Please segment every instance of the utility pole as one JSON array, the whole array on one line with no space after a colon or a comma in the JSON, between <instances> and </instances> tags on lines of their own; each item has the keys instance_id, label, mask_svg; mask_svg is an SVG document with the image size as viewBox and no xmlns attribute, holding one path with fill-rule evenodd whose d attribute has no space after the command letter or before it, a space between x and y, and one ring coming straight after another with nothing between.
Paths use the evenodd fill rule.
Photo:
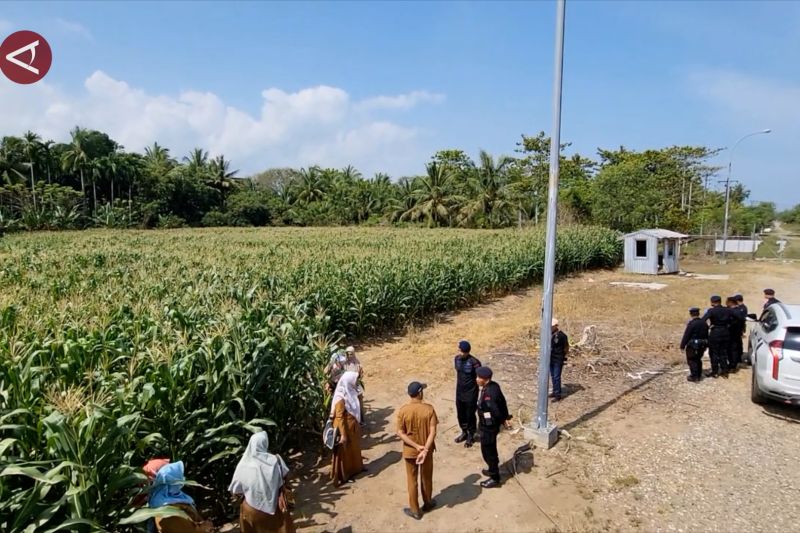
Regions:
<instances>
[{"instance_id":1,"label":"utility pole","mask_svg":"<svg viewBox=\"0 0 800 533\"><path fill-rule=\"evenodd\" d=\"M549 384L552 330L551 329L555 267L558 186L559 176L561 111L562 93L564 32L565 24L565 0L557 0L553 97L553 124L551 140L545 258L540 339L540 357L538 373L538 385L537 412L531 428L525 429L526 437L535 440L546 449L551 448L558 441L558 429L548 422L548 389Z\"/></svg>"},{"instance_id":2,"label":"utility pole","mask_svg":"<svg viewBox=\"0 0 800 533\"><path fill-rule=\"evenodd\" d=\"M723 246L721 264L726 264L726 248L728 236L728 225L729 203L729 186L731 177L732 161L733 152L737 145L743 141L743 140L752 136L763 134L769 134L772 129L764 129L764 130L753 132L742 137L734 143L729 153L729 159L728 172L726 182L726 195L724 220L723 239Z\"/></svg>"}]
</instances>

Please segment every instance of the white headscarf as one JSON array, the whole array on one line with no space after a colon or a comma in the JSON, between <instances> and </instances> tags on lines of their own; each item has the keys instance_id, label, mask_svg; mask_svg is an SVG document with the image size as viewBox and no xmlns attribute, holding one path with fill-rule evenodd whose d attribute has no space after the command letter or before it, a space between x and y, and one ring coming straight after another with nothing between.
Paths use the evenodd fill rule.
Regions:
<instances>
[{"instance_id":1,"label":"white headscarf","mask_svg":"<svg viewBox=\"0 0 800 533\"><path fill-rule=\"evenodd\" d=\"M271 515L275 514L280 491L279 490L283 485L283 481L289 470L281 457L268 453L268 436L265 430L253 435L243 456L236 467L229 489L230 493L243 495L248 505L258 510Z\"/></svg>"},{"instance_id":2,"label":"white headscarf","mask_svg":"<svg viewBox=\"0 0 800 533\"><path fill-rule=\"evenodd\" d=\"M331 412L332 416L335 411L336 405L340 400L344 400L346 411L356 418L359 423L361 420L361 412L357 388L358 372L348 371L343 374L338 383L332 399Z\"/></svg>"}]
</instances>

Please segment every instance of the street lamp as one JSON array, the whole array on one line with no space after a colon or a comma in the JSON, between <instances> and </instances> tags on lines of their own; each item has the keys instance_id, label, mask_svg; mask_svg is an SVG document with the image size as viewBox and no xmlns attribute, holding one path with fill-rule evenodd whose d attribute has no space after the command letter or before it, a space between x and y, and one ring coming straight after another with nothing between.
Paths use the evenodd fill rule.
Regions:
<instances>
[{"instance_id":1,"label":"street lamp","mask_svg":"<svg viewBox=\"0 0 800 533\"><path fill-rule=\"evenodd\" d=\"M721 264L726 264L726 252L728 236L729 201L730 197L730 186L733 152L737 145L747 138L757 135L771 133L771 128L750 133L742 137L733 145L729 151L729 161L727 177L725 183L725 210L724 217L723 240L723 246Z\"/></svg>"},{"instance_id":2,"label":"street lamp","mask_svg":"<svg viewBox=\"0 0 800 533\"><path fill-rule=\"evenodd\" d=\"M565 13L566 0L557 0L555 43L555 61L553 91L553 129L551 137L546 239L540 338L540 355L538 379L537 412L531 426L525 432L526 437L536 441L546 449L553 447L558 440L558 429L548 421L548 390L551 350L551 329L555 272L556 233L557 219L557 205L559 178L561 114Z\"/></svg>"}]
</instances>

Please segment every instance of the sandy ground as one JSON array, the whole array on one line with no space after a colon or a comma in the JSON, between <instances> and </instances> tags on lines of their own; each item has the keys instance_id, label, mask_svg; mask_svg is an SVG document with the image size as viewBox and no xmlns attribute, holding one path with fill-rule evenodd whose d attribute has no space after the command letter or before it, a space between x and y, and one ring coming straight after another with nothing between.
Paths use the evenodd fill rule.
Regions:
<instances>
[{"instance_id":1,"label":"sandy ground","mask_svg":"<svg viewBox=\"0 0 800 533\"><path fill-rule=\"evenodd\" d=\"M796 500L800 486L799 411L778 406L759 407L749 402L749 368L729 378L688 384L682 355L677 348L689 305L705 305L708 295L742 292L750 306L760 306L760 290L771 285L783 300L800 302L800 264L742 262L721 266L709 263L684 264L685 269L708 274L730 273L728 280L702 280L676 276L658 278L668 286L658 291L612 286L611 281L651 281L617 272L594 272L559 281L556 290L556 313L574 344L586 326L596 326L598 347L571 355L564 376L568 398L551 407L550 416L565 432L556 448L518 454L513 461L514 451L526 444L522 431L502 432L498 441L505 482L501 488L485 490L478 486L482 464L479 446L467 449L452 442L458 432L453 401L454 387L452 359L458 339L469 338L476 356L494 369L518 424L529 422L535 405L538 321L541 294L538 288L505 297L482 306L438 318L433 324L358 349L366 374L368 425L362 451L369 471L353 483L336 490L328 480L330 458L312 450L291 458L296 475L296 523L301 530L318 532L454 531L786 531L796 528L800 510ZM415 378L429 383L426 399L436 407L440 421L434 476L436 509L415 522L401 512L408 503L399 441L395 436L395 410L406 401L406 384Z\"/></svg>"}]
</instances>

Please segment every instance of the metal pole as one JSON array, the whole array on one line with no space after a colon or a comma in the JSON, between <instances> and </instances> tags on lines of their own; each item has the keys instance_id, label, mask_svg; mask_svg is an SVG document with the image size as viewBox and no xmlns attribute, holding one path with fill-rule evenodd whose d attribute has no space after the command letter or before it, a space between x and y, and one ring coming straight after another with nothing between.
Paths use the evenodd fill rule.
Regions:
<instances>
[{"instance_id":1,"label":"metal pole","mask_svg":"<svg viewBox=\"0 0 800 533\"><path fill-rule=\"evenodd\" d=\"M562 91L564 34L565 22L565 0L557 0L557 7L555 42L555 56L553 92L553 120L551 140L546 240L540 340L540 356L538 378L537 412L533 428L533 437L547 448L553 447L558 438L558 432L556 427L548 423L548 388L550 371L551 339L552 333L551 329L555 267L557 208L560 154L560 138Z\"/></svg>"},{"instance_id":2,"label":"metal pole","mask_svg":"<svg viewBox=\"0 0 800 533\"><path fill-rule=\"evenodd\" d=\"M726 247L728 236L729 197L729 187L731 175L732 161L733 152L737 145L747 138L757 135L771 133L771 128L751 133L742 137L734 143L730 150L729 155L728 175L726 181L726 190L725 209L723 235L723 246L721 264L726 264Z\"/></svg>"},{"instance_id":3,"label":"metal pole","mask_svg":"<svg viewBox=\"0 0 800 533\"><path fill-rule=\"evenodd\" d=\"M730 186L731 168L731 164L729 161L728 174L725 183L725 205L724 216L723 239L723 247L721 264L726 264L726 250L728 235L728 222L729 212Z\"/></svg>"}]
</instances>

